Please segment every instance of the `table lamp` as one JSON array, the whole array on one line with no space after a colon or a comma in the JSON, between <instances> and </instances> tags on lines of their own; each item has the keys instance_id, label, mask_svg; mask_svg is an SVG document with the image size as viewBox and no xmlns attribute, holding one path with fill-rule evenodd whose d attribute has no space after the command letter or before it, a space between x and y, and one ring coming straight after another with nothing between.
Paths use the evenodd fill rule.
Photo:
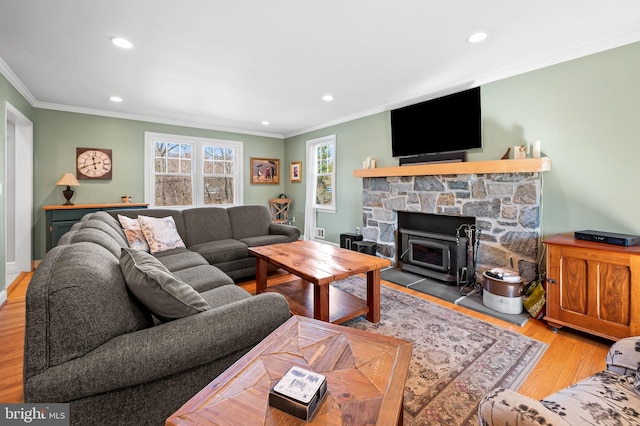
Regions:
<instances>
[{"instance_id":1,"label":"table lamp","mask_svg":"<svg viewBox=\"0 0 640 426\"><path fill-rule=\"evenodd\" d=\"M55 185L63 185L61 186L67 185L66 190L63 190L63 194L67 201L64 205L74 205L70 201L75 192L71 188L71 186L79 186L79 183L76 178L72 173L65 173L58 181Z\"/></svg>"}]
</instances>

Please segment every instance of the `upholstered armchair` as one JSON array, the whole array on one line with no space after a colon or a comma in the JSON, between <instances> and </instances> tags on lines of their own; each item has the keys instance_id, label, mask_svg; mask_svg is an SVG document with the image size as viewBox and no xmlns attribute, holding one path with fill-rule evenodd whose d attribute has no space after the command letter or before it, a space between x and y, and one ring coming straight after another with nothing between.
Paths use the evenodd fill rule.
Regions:
<instances>
[{"instance_id":1,"label":"upholstered armchair","mask_svg":"<svg viewBox=\"0 0 640 426\"><path fill-rule=\"evenodd\" d=\"M606 359L606 370L595 374L539 401L521 395L514 391L505 389L493 389L480 402L478 416L480 424L498 426L517 425L521 426L564 425L636 425L640 423L640 379L636 379L640 362L640 337L630 337L618 341L611 346Z\"/></svg>"}]
</instances>

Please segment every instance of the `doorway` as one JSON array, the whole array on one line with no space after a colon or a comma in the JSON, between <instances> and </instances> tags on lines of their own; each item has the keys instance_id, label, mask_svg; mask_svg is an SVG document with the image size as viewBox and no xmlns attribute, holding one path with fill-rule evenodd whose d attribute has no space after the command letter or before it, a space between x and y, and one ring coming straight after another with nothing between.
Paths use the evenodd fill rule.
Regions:
<instances>
[{"instance_id":1,"label":"doorway","mask_svg":"<svg viewBox=\"0 0 640 426\"><path fill-rule=\"evenodd\" d=\"M5 275L4 286L0 287L0 304L6 300L8 287L20 273L31 271L32 253L33 181L33 123L9 103L5 101L5 123L4 146L5 158L4 171L4 186L3 190L5 201L4 207L5 251Z\"/></svg>"}]
</instances>

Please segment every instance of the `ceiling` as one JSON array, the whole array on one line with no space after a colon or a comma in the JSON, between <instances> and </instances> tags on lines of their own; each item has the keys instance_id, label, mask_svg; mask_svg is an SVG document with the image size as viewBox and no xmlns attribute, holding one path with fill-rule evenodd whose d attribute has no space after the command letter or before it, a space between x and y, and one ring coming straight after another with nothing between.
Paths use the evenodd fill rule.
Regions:
<instances>
[{"instance_id":1,"label":"ceiling","mask_svg":"<svg viewBox=\"0 0 640 426\"><path fill-rule=\"evenodd\" d=\"M489 82L640 40L640 2L636 0L540 0L536 1L476 0L439 1L417 0L178 0L23 0L0 0L0 70L35 107L73 111L281 137L291 136L424 99ZM128 38L135 48L126 50L115 47L109 40L113 35ZM472 45L465 39L477 30L490 33L486 41ZM108 99L115 94L124 100L115 104ZM328 103L320 98L327 93L335 97Z\"/></svg>"}]
</instances>

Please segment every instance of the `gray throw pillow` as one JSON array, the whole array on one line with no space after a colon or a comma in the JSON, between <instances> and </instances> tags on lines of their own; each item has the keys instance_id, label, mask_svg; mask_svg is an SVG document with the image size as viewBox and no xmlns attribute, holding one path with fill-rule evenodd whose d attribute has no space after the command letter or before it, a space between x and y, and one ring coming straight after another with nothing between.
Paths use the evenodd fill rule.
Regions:
<instances>
[{"instance_id":1,"label":"gray throw pillow","mask_svg":"<svg viewBox=\"0 0 640 426\"><path fill-rule=\"evenodd\" d=\"M135 296L144 305L161 321L169 321L202 312L210 309L208 303L193 288L176 277L157 259L148 253L130 248L122 248L120 259L120 265L127 287Z\"/></svg>"}]
</instances>

